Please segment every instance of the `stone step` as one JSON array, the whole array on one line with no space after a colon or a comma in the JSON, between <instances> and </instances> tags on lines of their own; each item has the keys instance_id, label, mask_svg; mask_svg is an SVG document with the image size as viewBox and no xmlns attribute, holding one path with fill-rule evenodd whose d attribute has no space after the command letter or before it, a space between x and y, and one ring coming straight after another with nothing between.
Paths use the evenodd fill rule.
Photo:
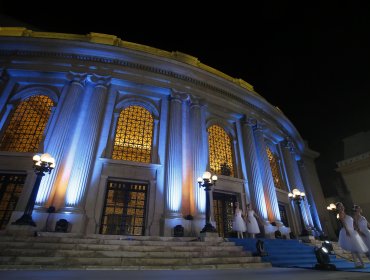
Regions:
<instances>
[{"instance_id":1,"label":"stone step","mask_svg":"<svg viewBox=\"0 0 370 280\"><path fill-rule=\"evenodd\" d=\"M31 242L44 243L83 244L91 244L114 245L132 245L155 246L199 246L201 247L218 246L226 247L231 246L235 246L235 243L231 242L227 242L197 241L167 241L145 240L122 240L104 239L82 238L71 238L49 237L21 237L5 238L4 236L0 236L0 244L6 244L10 242Z\"/></svg>"},{"instance_id":2,"label":"stone step","mask_svg":"<svg viewBox=\"0 0 370 280\"><path fill-rule=\"evenodd\" d=\"M184 238L141 236L127 236L83 235L60 233L40 233L35 236L0 236L0 269L10 269L18 267L26 269L33 267L37 269L199 269L222 268L245 268L253 266L254 268L272 266L268 263L263 263L260 257L253 256L252 252L244 251L242 246L236 246L234 242L230 242L221 238L211 238L202 240L198 238Z\"/></svg>"},{"instance_id":3,"label":"stone step","mask_svg":"<svg viewBox=\"0 0 370 280\"><path fill-rule=\"evenodd\" d=\"M252 256L251 252L242 251L240 248L235 248L239 250L222 251L224 250L182 251L169 250L165 251L159 249L156 251L142 251L134 250L135 248L131 246L130 250L100 250L96 251L90 250L70 250L62 249L56 250L48 248L48 249L23 248L17 249L2 249L0 252L0 256L32 256L36 257L40 256L55 257L95 257L110 257L133 258L140 258L144 257L157 258L167 258L172 257L177 258L182 257L186 258L193 257L221 257ZM145 250L145 247L141 248Z\"/></svg>"},{"instance_id":4,"label":"stone step","mask_svg":"<svg viewBox=\"0 0 370 280\"><path fill-rule=\"evenodd\" d=\"M338 242L332 241L331 242L333 246L333 250L336 256L341 259L352 261L354 261L352 255L349 251L344 250L339 246ZM364 262L366 263L370 263L370 261L366 254L361 254L361 256ZM313 245L319 247L322 245L323 241L320 241L316 240Z\"/></svg>"},{"instance_id":5,"label":"stone step","mask_svg":"<svg viewBox=\"0 0 370 280\"><path fill-rule=\"evenodd\" d=\"M194 252L214 251L231 252L239 252L243 251L242 247L238 246L171 246L163 246L157 245L153 246L135 245L111 245L89 244L74 244L52 243L42 243L34 242L30 243L26 242L15 242L1 243L0 241L0 250L13 249L23 249L31 248L36 249L59 250L83 250L102 251L106 250L113 251L135 251L143 252L160 251L162 252L171 251L185 252L189 251Z\"/></svg>"},{"instance_id":6,"label":"stone step","mask_svg":"<svg viewBox=\"0 0 370 280\"><path fill-rule=\"evenodd\" d=\"M78 265L65 267L60 265L0 265L0 270L198 270L221 269L253 269L270 268L272 264L265 262L256 262L254 263L226 264L200 265L170 265L172 266L164 265L150 265L148 266L144 265L132 266L128 265L114 266L105 266L101 265L97 266L89 265Z\"/></svg>"},{"instance_id":7,"label":"stone step","mask_svg":"<svg viewBox=\"0 0 370 280\"><path fill-rule=\"evenodd\" d=\"M2 265L6 264L17 265L53 265L57 264L60 266L73 266L90 265L95 266L99 265L108 266L129 266L158 265L200 265L230 264L251 263L259 262L261 261L259 257L211 257L189 258L123 258L119 257L103 258L91 257L93 258L79 257L56 257L48 256L50 257L20 256L0 256L0 264Z\"/></svg>"}]
</instances>

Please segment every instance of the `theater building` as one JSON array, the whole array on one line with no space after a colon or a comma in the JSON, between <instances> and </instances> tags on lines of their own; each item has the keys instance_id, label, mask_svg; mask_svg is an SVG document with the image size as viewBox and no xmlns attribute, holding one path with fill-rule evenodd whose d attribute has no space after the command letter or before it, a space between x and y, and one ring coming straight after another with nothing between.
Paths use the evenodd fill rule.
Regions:
<instances>
[{"instance_id":1,"label":"theater building","mask_svg":"<svg viewBox=\"0 0 370 280\"><path fill-rule=\"evenodd\" d=\"M220 236L227 237L234 235L231 228L235 202L240 202L244 211L248 202L261 219L260 227L265 236L273 237L276 230L289 237L290 230L297 235L301 232L301 216L305 227L314 233L322 230L320 216L327 215L324 201L314 162L318 154L310 149L284 113L272 105L247 82L233 78L200 62L197 58L180 52L170 52L121 40L115 36L95 33L84 35L36 32L22 28L0 28L0 229L5 232L23 213L36 181L32 158L36 154L48 153L55 158L56 167L42 178L36 197L33 218L39 231L54 231L57 220L66 219L69 224L68 232L154 236L172 236L175 225L183 225L185 236L198 236L205 223L206 191L198 186L197 178L207 171L219 177L211 192L211 220ZM300 206L289 200L288 193L295 188L306 193L306 198Z\"/></svg>"}]
</instances>

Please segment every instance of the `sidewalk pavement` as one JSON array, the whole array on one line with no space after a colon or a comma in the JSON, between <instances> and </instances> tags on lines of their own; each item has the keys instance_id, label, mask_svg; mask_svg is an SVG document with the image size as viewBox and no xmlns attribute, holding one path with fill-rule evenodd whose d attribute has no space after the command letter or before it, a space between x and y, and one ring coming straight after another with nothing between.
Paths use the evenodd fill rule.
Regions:
<instances>
[{"instance_id":1,"label":"sidewalk pavement","mask_svg":"<svg viewBox=\"0 0 370 280\"><path fill-rule=\"evenodd\" d=\"M219 270L143 270L139 271L119 270L55 270L51 271L43 270L0 270L0 280L83 280L103 280L107 279L112 280L129 280L133 279L138 280L195 280L223 280L228 279L249 280L253 279L264 280L293 280L297 279L302 280L339 280L350 279L352 280L369 279L370 273L333 271L325 271L310 269L284 268L274 268L254 269L241 269Z\"/></svg>"}]
</instances>

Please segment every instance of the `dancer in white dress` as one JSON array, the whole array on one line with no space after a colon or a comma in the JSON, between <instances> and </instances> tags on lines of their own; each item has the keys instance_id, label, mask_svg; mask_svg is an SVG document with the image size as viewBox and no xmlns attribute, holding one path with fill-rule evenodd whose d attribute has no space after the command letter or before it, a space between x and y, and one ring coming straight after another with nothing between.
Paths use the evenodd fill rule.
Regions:
<instances>
[{"instance_id":1,"label":"dancer in white dress","mask_svg":"<svg viewBox=\"0 0 370 280\"><path fill-rule=\"evenodd\" d=\"M239 238L243 238L243 232L245 232L247 228L244 220L242 216L243 215L242 211L239 207L239 203L237 202L235 202L235 209L234 216L233 220L232 229L237 232L238 239Z\"/></svg>"},{"instance_id":2,"label":"dancer in white dress","mask_svg":"<svg viewBox=\"0 0 370 280\"><path fill-rule=\"evenodd\" d=\"M354 218L354 222L355 228L359 233L362 239L368 248L369 250L366 255L370 260L370 229L369 231L370 224L365 217L360 214L362 214L362 210L360 206L356 205L354 205L353 210L355 211Z\"/></svg>"},{"instance_id":3,"label":"dancer in white dress","mask_svg":"<svg viewBox=\"0 0 370 280\"><path fill-rule=\"evenodd\" d=\"M360 254L368 252L368 248L362 240L358 232L354 228L354 223L353 218L345 213L345 206L340 202L336 202L336 208L338 212L339 218L341 222L343 227L341 229L339 233L339 237L338 242L341 248L352 253L353 260L356 268L364 268L365 266ZM359 261L359 263L356 262L356 257Z\"/></svg>"},{"instance_id":4,"label":"dancer in white dress","mask_svg":"<svg viewBox=\"0 0 370 280\"><path fill-rule=\"evenodd\" d=\"M258 223L256 218L259 218L256 214L252 208L250 204L247 204L247 214L246 219L247 231L253 239L256 236L254 235L260 233L260 231Z\"/></svg>"}]
</instances>

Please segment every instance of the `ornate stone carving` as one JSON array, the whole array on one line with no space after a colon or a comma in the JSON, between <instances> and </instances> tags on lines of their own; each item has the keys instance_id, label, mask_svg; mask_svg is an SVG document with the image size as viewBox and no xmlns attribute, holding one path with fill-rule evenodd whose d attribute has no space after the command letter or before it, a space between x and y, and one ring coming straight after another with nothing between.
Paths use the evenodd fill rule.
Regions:
<instances>
[{"instance_id":1,"label":"ornate stone carving","mask_svg":"<svg viewBox=\"0 0 370 280\"><path fill-rule=\"evenodd\" d=\"M187 101L189 99L189 95L185 93L179 92L173 89L171 91L170 100L172 100L180 102Z\"/></svg>"},{"instance_id":2,"label":"ornate stone carving","mask_svg":"<svg viewBox=\"0 0 370 280\"><path fill-rule=\"evenodd\" d=\"M89 80L96 86L108 87L110 84L111 80L111 76L103 76L95 74L91 74L93 75L89 75Z\"/></svg>"},{"instance_id":3,"label":"ornate stone carving","mask_svg":"<svg viewBox=\"0 0 370 280\"><path fill-rule=\"evenodd\" d=\"M82 73L74 72L70 71L67 75L67 79L72 83L76 83L82 85L80 86L85 86L87 75L87 73Z\"/></svg>"}]
</instances>

